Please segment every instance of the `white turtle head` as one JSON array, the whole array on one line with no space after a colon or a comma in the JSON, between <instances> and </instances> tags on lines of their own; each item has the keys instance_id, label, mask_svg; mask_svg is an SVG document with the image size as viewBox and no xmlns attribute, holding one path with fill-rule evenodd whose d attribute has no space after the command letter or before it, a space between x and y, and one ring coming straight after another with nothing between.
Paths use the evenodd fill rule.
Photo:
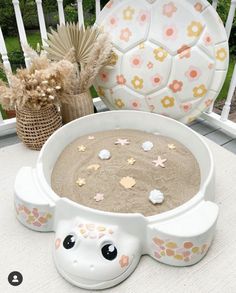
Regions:
<instances>
[{"instance_id":1,"label":"white turtle head","mask_svg":"<svg viewBox=\"0 0 236 293\"><path fill-rule=\"evenodd\" d=\"M137 265L141 255L141 250L139 240L133 236L122 231L116 226L111 226L100 224L84 222L77 219L73 221L61 221L56 233L54 253L54 257L57 268L63 277L75 285L87 289L101 289L116 285L130 275Z\"/></svg>"}]
</instances>

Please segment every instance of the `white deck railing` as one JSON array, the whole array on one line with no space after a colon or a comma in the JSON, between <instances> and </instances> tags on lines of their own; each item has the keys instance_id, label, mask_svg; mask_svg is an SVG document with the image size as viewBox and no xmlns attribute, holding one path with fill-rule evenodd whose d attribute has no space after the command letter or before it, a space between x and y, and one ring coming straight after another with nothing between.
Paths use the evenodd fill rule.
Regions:
<instances>
[{"instance_id":1,"label":"white deck railing","mask_svg":"<svg viewBox=\"0 0 236 293\"><path fill-rule=\"evenodd\" d=\"M203 113L202 116L205 120L209 121L211 124L221 128L227 132L234 137L236 137L236 123L229 120L229 116L231 105L232 100L236 86L236 66L235 64L234 71L232 78L230 86L225 104L222 111L221 116L213 112L214 104L209 108L207 112ZM28 67L30 63L30 58L24 50L24 44L27 44L27 38L23 21L19 3L19 0L12 0L16 17L17 26L21 45L23 50L26 67ZM45 39L47 39L47 33L44 14L43 11L42 0L35 0L38 15L40 32L41 36L42 42L45 46ZM11 119L3 120L0 112L0 136L5 134L10 133L15 131L15 119ZM9 71L11 71L11 66L9 61L4 39L0 25L0 53L2 57L4 67ZM231 30L233 23L236 7L236 0L231 0L230 8L225 26L227 33L228 37L230 36ZM57 1L59 20L60 25L65 23L65 18L63 6L63 0L54 0ZM83 0L77 0L78 16L81 25L84 25ZM100 0L94 0L96 5L96 17L100 14L101 5ZM217 9L218 0L213 0L212 4L215 9Z\"/></svg>"}]
</instances>

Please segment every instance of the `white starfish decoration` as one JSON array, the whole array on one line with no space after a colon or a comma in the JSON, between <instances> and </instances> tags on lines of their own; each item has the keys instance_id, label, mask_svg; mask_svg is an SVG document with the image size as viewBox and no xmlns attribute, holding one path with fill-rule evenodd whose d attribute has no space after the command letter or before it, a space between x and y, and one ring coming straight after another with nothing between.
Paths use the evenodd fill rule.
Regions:
<instances>
[{"instance_id":1,"label":"white starfish decoration","mask_svg":"<svg viewBox=\"0 0 236 293\"><path fill-rule=\"evenodd\" d=\"M168 148L171 150L175 150L176 148L177 147L173 144L168 144Z\"/></svg>"},{"instance_id":2,"label":"white starfish decoration","mask_svg":"<svg viewBox=\"0 0 236 293\"><path fill-rule=\"evenodd\" d=\"M86 182L84 178L77 178L79 179L75 182L81 187L86 184Z\"/></svg>"},{"instance_id":3,"label":"white starfish decoration","mask_svg":"<svg viewBox=\"0 0 236 293\"><path fill-rule=\"evenodd\" d=\"M97 193L95 197L94 195L94 198L96 201L97 202L104 200L104 194L100 193Z\"/></svg>"},{"instance_id":4,"label":"white starfish decoration","mask_svg":"<svg viewBox=\"0 0 236 293\"><path fill-rule=\"evenodd\" d=\"M80 152L85 152L86 148L84 145L82 145L78 146L79 153Z\"/></svg>"},{"instance_id":5,"label":"white starfish decoration","mask_svg":"<svg viewBox=\"0 0 236 293\"><path fill-rule=\"evenodd\" d=\"M151 162L155 165L155 167L161 166L159 167L165 168L165 167L164 163L168 160L167 159L163 159L159 156L158 155L158 159Z\"/></svg>"},{"instance_id":6,"label":"white starfish decoration","mask_svg":"<svg viewBox=\"0 0 236 293\"><path fill-rule=\"evenodd\" d=\"M118 139L115 143L115 145L122 145L123 146L128 145L131 143L127 140L129 139Z\"/></svg>"}]
</instances>

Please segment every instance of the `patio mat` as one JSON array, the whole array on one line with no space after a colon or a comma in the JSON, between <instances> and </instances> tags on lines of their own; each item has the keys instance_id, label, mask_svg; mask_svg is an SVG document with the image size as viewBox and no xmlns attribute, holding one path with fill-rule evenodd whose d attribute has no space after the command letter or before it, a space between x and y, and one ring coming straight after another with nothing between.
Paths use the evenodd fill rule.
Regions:
<instances>
[{"instance_id":1,"label":"patio mat","mask_svg":"<svg viewBox=\"0 0 236 293\"><path fill-rule=\"evenodd\" d=\"M236 156L207 139L208 144L212 150L216 166L216 201L220 208L220 215L214 242L206 257L200 262L192 267L178 268L161 264L147 256L142 257L140 263L134 273L120 285L101 292L138 293L148 293L152 292L165 293L208 293L213 292L228 293L235 292L236 284L236 272L235 268L236 248ZM21 293L45 293L50 292L54 293L89 292L70 285L57 273L52 257L53 233L41 233L31 231L25 228L16 220L13 205L13 186L15 177L19 168L26 165L34 167L39 152L27 150L21 143L0 150L0 266L0 292L9 293L14 292ZM22 284L18 287L13 287L7 282L8 274L12 271L20 271L24 279Z\"/></svg>"}]
</instances>

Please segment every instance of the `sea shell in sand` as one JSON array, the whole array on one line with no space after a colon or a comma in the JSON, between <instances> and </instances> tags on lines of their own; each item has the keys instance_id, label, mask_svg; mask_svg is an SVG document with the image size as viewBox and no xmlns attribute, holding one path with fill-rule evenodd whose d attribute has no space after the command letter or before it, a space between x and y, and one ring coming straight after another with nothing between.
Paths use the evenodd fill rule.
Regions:
<instances>
[{"instance_id":1,"label":"sea shell in sand","mask_svg":"<svg viewBox=\"0 0 236 293\"><path fill-rule=\"evenodd\" d=\"M109 151L105 149L103 151L102 149L99 153L99 155L98 155L101 160L109 160L111 158L111 154L110 151Z\"/></svg>"},{"instance_id":2,"label":"sea shell in sand","mask_svg":"<svg viewBox=\"0 0 236 293\"><path fill-rule=\"evenodd\" d=\"M157 189L153 190L150 192L149 199L153 204L159 204L163 203L164 199L164 194L159 190L155 190Z\"/></svg>"},{"instance_id":3,"label":"sea shell in sand","mask_svg":"<svg viewBox=\"0 0 236 293\"><path fill-rule=\"evenodd\" d=\"M142 147L145 152L150 151L153 147L153 143L149 141L147 141L143 143L142 146Z\"/></svg>"}]
</instances>

